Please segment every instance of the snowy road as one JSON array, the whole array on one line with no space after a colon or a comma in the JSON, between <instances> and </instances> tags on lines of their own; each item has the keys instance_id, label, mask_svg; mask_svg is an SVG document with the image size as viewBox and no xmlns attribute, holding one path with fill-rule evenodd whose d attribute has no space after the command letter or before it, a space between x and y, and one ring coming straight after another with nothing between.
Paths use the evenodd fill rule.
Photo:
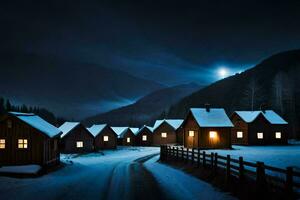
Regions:
<instances>
[{"instance_id":1,"label":"snowy road","mask_svg":"<svg viewBox=\"0 0 300 200\"><path fill-rule=\"evenodd\" d=\"M180 171L156 162L158 158L159 148L152 147L146 148L136 148L121 148L116 151L105 151L102 153L89 154L76 157L63 155L62 159L66 166L59 170L41 177L29 179L21 179L5 177L0 177L0 189L1 199L24 199L28 200L33 199L105 199L188 199L232 199L232 197L217 190L208 184L190 176Z\"/></svg>"}]
</instances>

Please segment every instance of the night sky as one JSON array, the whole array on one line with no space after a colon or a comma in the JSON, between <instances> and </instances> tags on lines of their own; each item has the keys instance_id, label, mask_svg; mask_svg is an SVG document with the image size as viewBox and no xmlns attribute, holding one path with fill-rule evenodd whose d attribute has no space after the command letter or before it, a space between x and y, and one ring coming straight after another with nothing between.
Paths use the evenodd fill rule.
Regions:
<instances>
[{"instance_id":1,"label":"night sky","mask_svg":"<svg viewBox=\"0 0 300 200\"><path fill-rule=\"evenodd\" d=\"M45 3L30 1L23 1L17 2L11 1L7 6L1 1L1 51L7 51L21 53L33 53L66 59L85 61L123 70L140 77L154 80L167 85L171 85L194 81L202 84L212 82L219 78L216 73L220 67L225 67L232 73L239 72L256 64L264 58L278 52L298 48L300 44L300 1L212 1L162 1L81 1L81 3L73 1L49 1Z\"/></svg>"}]
</instances>

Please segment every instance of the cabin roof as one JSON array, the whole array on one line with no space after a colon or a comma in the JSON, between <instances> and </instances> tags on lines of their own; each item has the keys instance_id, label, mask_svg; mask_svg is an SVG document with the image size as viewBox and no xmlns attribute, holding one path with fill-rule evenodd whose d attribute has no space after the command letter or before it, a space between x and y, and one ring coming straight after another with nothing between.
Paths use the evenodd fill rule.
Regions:
<instances>
[{"instance_id":1,"label":"cabin roof","mask_svg":"<svg viewBox=\"0 0 300 200\"><path fill-rule=\"evenodd\" d=\"M12 112L8 112L12 115L16 117L27 124L36 129L42 132L51 138L56 136L60 134L61 132L60 130L37 115L36 115L32 113L28 113Z\"/></svg>"},{"instance_id":2,"label":"cabin roof","mask_svg":"<svg viewBox=\"0 0 300 200\"><path fill-rule=\"evenodd\" d=\"M134 133L132 134L137 135L139 130L139 128L135 128L131 127L129 129Z\"/></svg>"},{"instance_id":3,"label":"cabin roof","mask_svg":"<svg viewBox=\"0 0 300 200\"><path fill-rule=\"evenodd\" d=\"M191 108L190 110L197 123L200 127L233 127L233 125L231 121L223 108L210 108L208 112L206 108Z\"/></svg>"},{"instance_id":4,"label":"cabin roof","mask_svg":"<svg viewBox=\"0 0 300 200\"><path fill-rule=\"evenodd\" d=\"M123 138L122 137L126 130L128 130L129 127L111 127L114 132L116 133L119 138Z\"/></svg>"},{"instance_id":5,"label":"cabin roof","mask_svg":"<svg viewBox=\"0 0 300 200\"><path fill-rule=\"evenodd\" d=\"M80 122L66 122L60 126L59 129L63 132L61 136L61 138L65 137L68 133L80 124Z\"/></svg>"},{"instance_id":6,"label":"cabin roof","mask_svg":"<svg viewBox=\"0 0 300 200\"><path fill-rule=\"evenodd\" d=\"M153 127L148 126L144 125L137 131L136 135L137 135L143 130L146 128L152 133L153 131Z\"/></svg>"},{"instance_id":7,"label":"cabin roof","mask_svg":"<svg viewBox=\"0 0 300 200\"><path fill-rule=\"evenodd\" d=\"M175 129L176 130L180 127L183 122L183 120L181 119L164 119L162 120L156 120L156 121L152 129L152 131L153 131L158 128L161 124L165 122Z\"/></svg>"},{"instance_id":8,"label":"cabin roof","mask_svg":"<svg viewBox=\"0 0 300 200\"><path fill-rule=\"evenodd\" d=\"M245 122L250 123L254 121L261 113L263 116L269 123L274 124L289 124L284 119L275 112L272 110L267 110L263 111L236 111L235 113L242 118Z\"/></svg>"},{"instance_id":9,"label":"cabin roof","mask_svg":"<svg viewBox=\"0 0 300 200\"><path fill-rule=\"evenodd\" d=\"M89 128L87 128L90 133L95 137L98 136L107 125L108 124L95 124Z\"/></svg>"}]
</instances>

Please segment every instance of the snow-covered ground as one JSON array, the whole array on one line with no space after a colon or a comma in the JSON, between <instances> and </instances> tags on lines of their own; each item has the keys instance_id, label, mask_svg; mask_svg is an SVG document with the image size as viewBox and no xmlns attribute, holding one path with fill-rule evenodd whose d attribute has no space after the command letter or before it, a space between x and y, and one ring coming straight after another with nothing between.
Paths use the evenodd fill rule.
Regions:
<instances>
[{"instance_id":1,"label":"snow-covered ground","mask_svg":"<svg viewBox=\"0 0 300 200\"><path fill-rule=\"evenodd\" d=\"M294 144L296 145L276 146L243 146L233 145L233 150L210 150L206 152L216 152L220 155L227 156L225 155L230 155L234 158L237 158L241 156L243 157L245 161L255 162L259 161L264 162L266 165L270 165L276 167L285 168L291 166L300 169L300 144Z\"/></svg>"},{"instance_id":2,"label":"snow-covered ground","mask_svg":"<svg viewBox=\"0 0 300 200\"><path fill-rule=\"evenodd\" d=\"M158 158L159 148L155 147L124 147L117 150L111 150L83 155L62 155L62 162L65 163L65 167L41 177L22 179L6 177L0 177L0 189L1 199L41 199L45 200L49 199L111 199L182 199L183 194L187 195L187 199L198 199L198 197L205 197L205 199L216 199L231 198L230 196L218 191L211 186L180 171L156 162ZM169 191L173 191L173 195L169 196Z\"/></svg>"},{"instance_id":3,"label":"snow-covered ground","mask_svg":"<svg viewBox=\"0 0 300 200\"><path fill-rule=\"evenodd\" d=\"M21 174L36 174L41 170L41 166L37 165L24 165L20 166L6 166L0 167L0 173L4 173Z\"/></svg>"}]
</instances>

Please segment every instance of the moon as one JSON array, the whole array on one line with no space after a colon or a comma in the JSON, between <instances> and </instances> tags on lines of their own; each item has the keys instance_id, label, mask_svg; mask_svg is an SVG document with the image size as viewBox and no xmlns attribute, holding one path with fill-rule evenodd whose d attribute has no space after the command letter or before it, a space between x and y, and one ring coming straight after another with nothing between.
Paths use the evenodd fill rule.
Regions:
<instances>
[{"instance_id":1,"label":"moon","mask_svg":"<svg viewBox=\"0 0 300 200\"><path fill-rule=\"evenodd\" d=\"M228 76L228 70L225 68L223 67L218 70L218 74L220 78L226 78L224 77Z\"/></svg>"}]
</instances>

